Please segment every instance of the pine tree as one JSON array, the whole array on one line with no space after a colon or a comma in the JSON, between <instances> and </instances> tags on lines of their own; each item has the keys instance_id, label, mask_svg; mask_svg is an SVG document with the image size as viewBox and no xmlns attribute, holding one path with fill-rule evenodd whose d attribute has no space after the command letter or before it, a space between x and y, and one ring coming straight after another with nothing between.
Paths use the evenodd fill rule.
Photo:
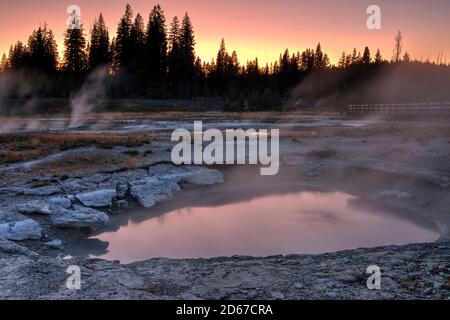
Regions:
<instances>
[{"instance_id":1,"label":"pine tree","mask_svg":"<svg viewBox=\"0 0 450 320\"><path fill-rule=\"evenodd\" d=\"M411 58L408 52L405 52L405 53L403 57L403 61L406 62L411 62Z\"/></svg>"},{"instance_id":2,"label":"pine tree","mask_svg":"<svg viewBox=\"0 0 450 320\"><path fill-rule=\"evenodd\" d=\"M171 51L175 46L179 47L181 39L181 32L179 19L176 15L171 22L170 27L169 35L168 36L169 44L168 42L169 47L169 51Z\"/></svg>"},{"instance_id":3,"label":"pine tree","mask_svg":"<svg viewBox=\"0 0 450 320\"><path fill-rule=\"evenodd\" d=\"M168 47L166 25L166 20L164 14L164 12L158 4L151 11L147 28L146 40L147 44L146 53L148 62L147 68L147 72L150 78L154 81L156 81L162 84L166 82L167 73L168 55L167 57Z\"/></svg>"},{"instance_id":4,"label":"pine tree","mask_svg":"<svg viewBox=\"0 0 450 320\"><path fill-rule=\"evenodd\" d=\"M393 53L394 53L393 60L395 62L399 62L401 59L402 48L403 44L402 45L403 39L401 31L398 31L398 32L395 38L395 47Z\"/></svg>"},{"instance_id":5,"label":"pine tree","mask_svg":"<svg viewBox=\"0 0 450 320\"><path fill-rule=\"evenodd\" d=\"M279 60L280 72L281 74L286 76L289 72L290 71L291 61L289 51L290 50L286 49L283 54L280 58Z\"/></svg>"},{"instance_id":6,"label":"pine tree","mask_svg":"<svg viewBox=\"0 0 450 320\"><path fill-rule=\"evenodd\" d=\"M301 67L302 71L308 72L313 70L315 67L315 54L313 49L306 49L301 55Z\"/></svg>"},{"instance_id":7,"label":"pine tree","mask_svg":"<svg viewBox=\"0 0 450 320\"><path fill-rule=\"evenodd\" d=\"M350 54L349 53L346 57L346 66L348 67L352 65L352 55Z\"/></svg>"},{"instance_id":8,"label":"pine tree","mask_svg":"<svg viewBox=\"0 0 450 320\"><path fill-rule=\"evenodd\" d=\"M127 4L124 16L120 20L118 25L117 32L114 44L114 64L116 71L125 71L127 68L131 60L130 57L132 50L131 45L131 30L133 22L133 11L130 5Z\"/></svg>"},{"instance_id":9,"label":"pine tree","mask_svg":"<svg viewBox=\"0 0 450 320\"><path fill-rule=\"evenodd\" d=\"M381 53L379 48L376 53L374 63L377 64L381 64L382 62L382 58Z\"/></svg>"},{"instance_id":10,"label":"pine tree","mask_svg":"<svg viewBox=\"0 0 450 320\"><path fill-rule=\"evenodd\" d=\"M88 56L90 69L92 70L99 66L107 65L111 63L111 55L108 30L105 23L102 13L100 13L99 18L94 20L94 23L91 30L91 36L89 48L89 52Z\"/></svg>"},{"instance_id":11,"label":"pine tree","mask_svg":"<svg viewBox=\"0 0 450 320\"><path fill-rule=\"evenodd\" d=\"M2 58L0 62L0 71L3 72L8 71L9 69L9 65L7 57L5 53L2 56Z\"/></svg>"},{"instance_id":12,"label":"pine tree","mask_svg":"<svg viewBox=\"0 0 450 320\"><path fill-rule=\"evenodd\" d=\"M76 74L82 73L88 69L88 63L86 51L86 41L83 30L81 25L80 28L66 29L64 43L65 48L63 60L63 69L66 71L72 72Z\"/></svg>"},{"instance_id":13,"label":"pine tree","mask_svg":"<svg viewBox=\"0 0 450 320\"><path fill-rule=\"evenodd\" d=\"M222 38L219 50L217 55L216 62L216 73L218 77L223 77L225 74L226 67L228 58L228 53L227 53L224 39Z\"/></svg>"},{"instance_id":14,"label":"pine tree","mask_svg":"<svg viewBox=\"0 0 450 320\"><path fill-rule=\"evenodd\" d=\"M229 64L231 64L231 58L227 52L225 42L223 38L222 38L219 50L217 54L215 65L214 75L213 75L215 82L216 86L215 87L219 95L223 95L228 85L227 80L228 82L228 74L230 70Z\"/></svg>"},{"instance_id":15,"label":"pine tree","mask_svg":"<svg viewBox=\"0 0 450 320\"><path fill-rule=\"evenodd\" d=\"M181 94L184 96L191 96L191 84L195 75L195 40L193 27L190 19L187 13L186 13L183 19L181 27L180 44L180 58L181 70L180 74L181 80Z\"/></svg>"},{"instance_id":16,"label":"pine tree","mask_svg":"<svg viewBox=\"0 0 450 320\"><path fill-rule=\"evenodd\" d=\"M28 50L24 44L20 41L18 41L15 45L10 47L9 54L8 64L11 70L18 70L23 68L27 66L29 58L29 55Z\"/></svg>"},{"instance_id":17,"label":"pine tree","mask_svg":"<svg viewBox=\"0 0 450 320\"><path fill-rule=\"evenodd\" d=\"M354 48L351 56L351 63L352 65L357 64L359 63L358 54L356 48Z\"/></svg>"},{"instance_id":18,"label":"pine tree","mask_svg":"<svg viewBox=\"0 0 450 320\"><path fill-rule=\"evenodd\" d=\"M314 59L314 68L317 69L322 69L325 67L324 64L324 55L321 48L321 44L319 42L316 48Z\"/></svg>"},{"instance_id":19,"label":"pine tree","mask_svg":"<svg viewBox=\"0 0 450 320\"><path fill-rule=\"evenodd\" d=\"M43 28L41 26L36 30L34 30L28 41L28 48L30 56L30 65L34 68L38 70L43 69L45 62L44 63L45 55L45 48L44 39L45 37Z\"/></svg>"},{"instance_id":20,"label":"pine tree","mask_svg":"<svg viewBox=\"0 0 450 320\"><path fill-rule=\"evenodd\" d=\"M347 66L346 60L347 56L345 51L343 51L340 59L338 63L338 67L343 69L344 68L348 67Z\"/></svg>"},{"instance_id":21,"label":"pine tree","mask_svg":"<svg viewBox=\"0 0 450 320\"><path fill-rule=\"evenodd\" d=\"M364 50L363 56L362 58L362 62L365 64L369 64L371 61L371 57L369 48L366 46Z\"/></svg>"},{"instance_id":22,"label":"pine tree","mask_svg":"<svg viewBox=\"0 0 450 320\"><path fill-rule=\"evenodd\" d=\"M48 30L45 43L46 49L45 48L47 67L48 67L47 71L51 73L56 72L59 66L59 59L58 48L55 37L52 31L53 30Z\"/></svg>"},{"instance_id":23,"label":"pine tree","mask_svg":"<svg viewBox=\"0 0 450 320\"><path fill-rule=\"evenodd\" d=\"M29 61L29 67L34 70L39 72L43 72L49 74L53 74L57 72L58 56L57 45L54 37L52 31L48 30L46 24L33 32L28 41Z\"/></svg>"},{"instance_id":24,"label":"pine tree","mask_svg":"<svg viewBox=\"0 0 450 320\"><path fill-rule=\"evenodd\" d=\"M228 66L229 64L229 70L231 75L234 76L238 76L240 66L237 54L238 53L234 50L232 53L232 56L231 54Z\"/></svg>"},{"instance_id":25,"label":"pine tree","mask_svg":"<svg viewBox=\"0 0 450 320\"><path fill-rule=\"evenodd\" d=\"M176 94L177 87L180 80L181 60L181 49L180 45L181 41L181 32L179 20L176 15L171 22L168 40L169 53L168 54L168 75L169 85L170 91L174 94Z\"/></svg>"},{"instance_id":26,"label":"pine tree","mask_svg":"<svg viewBox=\"0 0 450 320\"><path fill-rule=\"evenodd\" d=\"M146 40L145 25L142 16L138 13L135 18L134 22L130 30L130 61L127 62L128 65L132 67L132 71L140 74L144 72L145 68L145 52Z\"/></svg>"}]
</instances>

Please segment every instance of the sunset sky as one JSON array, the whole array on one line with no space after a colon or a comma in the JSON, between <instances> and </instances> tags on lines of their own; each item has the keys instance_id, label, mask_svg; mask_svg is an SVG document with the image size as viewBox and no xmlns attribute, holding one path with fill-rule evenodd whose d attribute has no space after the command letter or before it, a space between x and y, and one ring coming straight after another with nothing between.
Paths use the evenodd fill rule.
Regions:
<instances>
[{"instance_id":1,"label":"sunset sky","mask_svg":"<svg viewBox=\"0 0 450 320\"><path fill-rule=\"evenodd\" d=\"M273 62L284 49L288 47L291 52L315 46L320 41L324 50L330 55L332 62L336 62L343 50L349 52L355 47L362 52L365 45L369 46L373 54L380 47L383 57L391 59L396 31L402 30L404 37L404 46L413 58L435 60L441 50L450 61L450 0L339 0L318 0L314 1L294 0L230 0L226 1L196 0L159 0L160 4L165 11L168 25L175 14L181 17L187 10L193 22L197 42L196 53L204 60L209 60L216 55L221 38L225 38L228 51L237 50L240 62L244 62L257 56L262 63ZM102 11L108 25L111 37L115 34L117 24L124 11L127 2L131 4L135 13L141 13L147 21L150 10L157 1L141 0L72 0L68 1L54 0L23 0L7 1L1 0L0 5L0 55L8 51L9 46L18 40L27 41L30 32L45 22L56 34L60 52L67 17L66 9L71 3L81 7L83 23L87 32L93 19ZM369 31L366 26L367 15L366 10L369 4L378 4L382 11L382 30Z\"/></svg>"}]
</instances>

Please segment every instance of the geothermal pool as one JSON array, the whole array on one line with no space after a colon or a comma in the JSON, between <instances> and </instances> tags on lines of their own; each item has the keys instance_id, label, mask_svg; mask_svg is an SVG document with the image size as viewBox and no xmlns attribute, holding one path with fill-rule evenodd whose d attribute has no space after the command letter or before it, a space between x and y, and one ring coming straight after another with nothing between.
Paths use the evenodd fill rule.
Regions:
<instances>
[{"instance_id":1,"label":"geothermal pool","mask_svg":"<svg viewBox=\"0 0 450 320\"><path fill-rule=\"evenodd\" d=\"M401 215L366 204L358 198L348 194L339 192L328 193L305 191L257 196L250 199L236 198L236 194L215 193L205 189L187 191L175 199L157 206L149 210L139 210L126 217L113 218L111 222L115 226L114 230L102 231L78 246L89 256L128 263L156 257L183 258L201 258L238 255L263 256L283 254L298 254L321 253L353 248L435 241L439 238L439 233L431 227L407 219ZM194 203L201 192L207 192L210 200L205 203Z\"/></svg>"}]
</instances>

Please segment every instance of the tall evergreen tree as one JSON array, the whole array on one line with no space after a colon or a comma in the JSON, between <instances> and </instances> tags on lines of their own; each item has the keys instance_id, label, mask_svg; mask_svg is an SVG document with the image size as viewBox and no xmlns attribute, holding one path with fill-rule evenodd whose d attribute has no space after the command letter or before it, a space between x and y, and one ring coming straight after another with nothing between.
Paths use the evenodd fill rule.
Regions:
<instances>
[{"instance_id":1,"label":"tall evergreen tree","mask_svg":"<svg viewBox=\"0 0 450 320\"><path fill-rule=\"evenodd\" d=\"M131 60L130 58L132 50L131 32L133 21L133 11L130 5L128 3L124 14L120 20L118 25L117 32L114 44L114 64L116 71L125 71L129 64Z\"/></svg>"},{"instance_id":2,"label":"tall evergreen tree","mask_svg":"<svg viewBox=\"0 0 450 320\"><path fill-rule=\"evenodd\" d=\"M28 60L29 55L28 50L24 44L20 41L18 41L15 45L10 47L8 60L8 64L11 70L18 70L23 68L27 66L28 62L29 58Z\"/></svg>"},{"instance_id":3,"label":"tall evergreen tree","mask_svg":"<svg viewBox=\"0 0 450 320\"><path fill-rule=\"evenodd\" d=\"M58 56L57 45L52 31L48 30L46 24L33 32L28 41L29 61L29 67L34 70L39 72L43 72L48 74L52 74L56 73L58 65Z\"/></svg>"},{"instance_id":4,"label":"tall evergreen tree","mask_svg":"<svg viewBox=\"0 0 450 320\"><path fill-rule=\"evenodd\" d=\"M318 44L315 51L314 66L315 69L320 69L324 68L324 55L321 48L321 44L319 42Z\"/></svg>"},{"instance_id":5,"label":"tall evergreen tree","mask_svg":"<svg viewBox=\"0 0 450 320\"><path fill-rule=\"evenodd\" d=\"M403 61L406 62L411 62L411 58L408 52L404 52L406 53L403 55Z\"/></svg>"},{"instance_id":6,"label":"tall evergreen tree","mask_svg":"<svg viewBox=\"0 0 450 320\"><path fill-rule=\"evenodd\" d=\"M138 13L135 18L134 22L130 30L130 61L127 61L129 65L133 66L133 71L141 73L144 69L144 63L146 39L145 26L142 16Z\"/></svg>"},{"instance_id":7,"label":"tall evergreen tree","mask_svg":"<svg viewBox=\"0 0 450 320\"><path fill-rule=\"evenodd\" d=\"M313 49L307 49L303 52L302 52L300 60L301 60L301 63L300 63L302 71L308 72L313 70L315 67L315 54Z\"/></svg>"},{"instance_id":8,"label":"tall evergreen tree","mask_svg":"<svg viewBox=\"0 0 450 320\"><path fill-rule=\"evenodd\" d=\"M228 85L228 73L231 66L229 66L231 63L231 58L227 52L225 42L226 41L222 38L218 53L216 58L214 74L213 76L215 84L215 88L217 92L220 96L224 95L226 88Z\"/></svg>"},{"instance_id":9,"label":"tall evergreen tree","mask_svg":"<svg viewBox=\"0 0 450 320\"><path fill-rule=\"evenodd\" d=\"M101 12L97 20L96 18L93 25L91 29L91 34L88 57L89 61L89 68L92 70L99 66L111 64L111 55L108 30L105 23L102 13Z\"/></svg>"},{"instance_id":10,"label":"tall evergreen tree","mask_svg":"<svg viewBox=\"0 0 450 320\"><path fill-rule=\"evenodd\" d=\"M82 26L79 27L81 28L67 29L65 33L64 44L65 48L63 60L63 70L78 74L85 72L88 68L88 63L86 49L86 41Z\"/></svg>"},{"instance_id":11,"label":"tall evergreen tree","mask_svg":"<svg viewBox=\"0 0 450 320\"><path fill-rule=\"evenodd\" d=\"M398 31L398 32L395 38L395 47L393 53L394 53L393 60L394 62L398 62L401 60L401 56L403 47L403 37L401 31Z\"/></svg>"},{"instance_id":12,"label":"tall evergreen tree","mask_svg":"<svg viewBox=\"0 0 450 320\"><path fill-rule=\"evenodd\" d=\"M9 65L7 57L5 53L2 56L2 58L0 62L0 70L1 72L5 72L5 71L9 70Z\"/></svg>"},{"instance_id":13,"label":"tall evergreen tree","mask_svg":"<svg viewBox=\"0 0 450 320\"><path fill-rule=\"evenodd\" d=\"M182 95L186 96L190 96L192 94L190 86L194 79L195 73L195 39L193 27L190 19L187 13L186 13L183 19L181 27L180 44L180 61L182 69L181 70L181 80L183 88L182 89Z\"/></svg>"},{"instance_id":14,"label":"tall evergreen tree","mask_svg":"<svg viewBox=\"0 0 450 320\"><path fill-rule=\"evenodd\" d=\"M224 39L222 38L219 50L217 55L216 62L216 72L218 76L222 76L222 78L225 74L226 67L228 58L228 53L227 53Z\"/></svg>"},{"instance_id":15,"label":"tall evergreen tree","mask_svg":"<svg viewBox=\"0 0 450 320\"><path fill-rule=\"evenodd\" d=\"M347 67L347 56L345 51L343 51L340 59L338 63L338 67L342 69Z\"/></svg>"},{"instance_id":16,"label":"tall evergreen tree","mask_svg":"<svg viewBox=\"0 0 450 320\"><path fill-rule=\"evenodd\" d=\"M169 49L168 56L168 76L169 88L172 94L176 94L177 88L180 81L181 61L181 31L179 19L176 15L171 22L169 34L168 39L168 45Z\"/></svg>"},{"instance_id":17,"label":"tall evergreen tree","mask_svg":"<svg viewBox=\"0 0 450 320\"><path fill-rule=\"evenodd\" d=\"M381 64L382 62L382 56L380 50L381 49L377 49L377 51L375 57L374 63L377 64Z\"/></svg>"},{"instance_id":18,"label":"tall evergreen tree","mask_svg":"<svg viewBox=\"0 0 450 320\"><path fill-rule=\"evenodd\" d=\"M153 7L153 8L150 14L146 35L146 58L148 62L146 70L149 77L150 83L153 86L152 95L160 96L164 96L167 77L168 51L168 46L166 26L166 20L162 9L159 4Z\"/></svg>"},{"instance_id":19,"label":"tall evergreen tree","mask_svg":"<svg viewBox=\"0 0 450 320\"><path fill-rule=\"evenodd\" d=\"M365 64L369 64L371 61L371 56L369 48L366 46L364 50L363 56L362 58L362 62Z\"/></svg>"}]
</instances>

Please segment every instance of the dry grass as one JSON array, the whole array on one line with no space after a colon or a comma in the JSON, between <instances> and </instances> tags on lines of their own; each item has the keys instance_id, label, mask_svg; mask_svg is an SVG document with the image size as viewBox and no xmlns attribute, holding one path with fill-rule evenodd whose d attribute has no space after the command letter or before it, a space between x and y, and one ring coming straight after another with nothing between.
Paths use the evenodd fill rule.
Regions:
<instances>
[{"instance_id":1,"label":"dry grass","mask_svg":"<svg viewBox=\"0 0 450 320\"><path fill-rule=\"evenodd\" d=\"M110 149L116 146L137 147L147 143L151 143L152 135L139 133L123 135L116 134L68 133L35 133L31 134L25 133L19 133L17 134L0 134L0 163L9 163L30 160L47 155L60 150L66 150L90 146L96 146L102 148Z\"/></svg>"},{"instance_id":2,"label":"dry grass","mask_svg":"<svg viewBox=\"0 0 450 320\"><path fill-rule=\"evenodd\" d=\"M406 141L411 139L421 143L426 143L430 138L450 137L450 126L441 124L437 124L434 126L426 126L420 127L413 124L409 125L404 123L400 124L380 124L372 126L355 128L348 128L330 127L318 128L302 131L286 131L281 133L281 137L290 138L300 142L303 139L314 139L342 137L347 138L361 139L362 141L366 138L388 136L402 138Z\"/></svg>"},{"instance_id":3,"label":"dry grass","mask_svg":"<svg viewBox=\"0 0 450 320\"><path fill-rule=\"evenodd\" d=\"M308 158L317 159L326 159L334 157L336 154L336 150L328 148L324 148L320 149L316 149L311 151L307 153L306 157Z\"/></svg>"}]
</instances>

